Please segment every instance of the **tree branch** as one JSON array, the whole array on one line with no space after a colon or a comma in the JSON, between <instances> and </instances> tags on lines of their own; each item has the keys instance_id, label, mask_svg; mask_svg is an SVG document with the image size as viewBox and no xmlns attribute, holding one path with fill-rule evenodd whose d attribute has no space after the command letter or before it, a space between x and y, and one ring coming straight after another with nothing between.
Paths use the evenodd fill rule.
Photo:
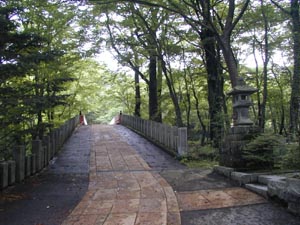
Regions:
<instances>
[{"instance_id":1,"label":"tree branch","mask_svg":"<svg viewBox=\"0 0 300 225\"><path fill-rule=\"evenodd\" d=\"M126 59L118 49L116 45L115 44L113 35L109 25L109 18L107 14L106 13L107 19L106 26L108 30L110 38L112 45L113 48L116 52L124 61L128 63L133 70L139 74L144 81L148 84L149 84L149 80L145 77L143 73L141 73L137 66L129 59Z\"/></svg>"},{"instance_id":2,"label":"tree branch","mask_svg":"<svg viewBox=\"0 0 300 225\"><path fill-rule=\"evenodd\" d=\"M232 30L233 30L242 17L248 7L248 6L250 2L250 0L246 0L246 1L243 6L240 12L233 22L232 26Z\"/></svg>"},{"instance_id":3,"label":"tree branch","mask_svg":"<svg viewBox=\"0 0 300 225\"><path fill-rule=\"evenodd\" d=\"M278 8L286 14L289 15L291 14L291 12L283 8L283 7L273 0L270 1Z\"/></svg>"}]
</instances>

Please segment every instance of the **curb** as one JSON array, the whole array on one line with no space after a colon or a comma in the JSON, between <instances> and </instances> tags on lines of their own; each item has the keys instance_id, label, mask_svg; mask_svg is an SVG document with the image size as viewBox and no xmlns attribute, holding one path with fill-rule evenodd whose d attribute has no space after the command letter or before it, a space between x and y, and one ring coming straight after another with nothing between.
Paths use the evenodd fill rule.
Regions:
<instances>
[{"instance_id":1,"label":"curb","mask_svg":"<svg viewBox=\"0 0 300 225\"><path fill-rule=\"evenodd\" d=\"M292 178L287 178L282 176L274 175L259 174L255 174L240 172L235 171L233 168L221 166L214 166L213 171L230 179L236 181L239 185L244 187L266 198L275 199L279 200L287 205L287 210L295 214L300 215L300 179Z\"/></svg>"}]
</instances>

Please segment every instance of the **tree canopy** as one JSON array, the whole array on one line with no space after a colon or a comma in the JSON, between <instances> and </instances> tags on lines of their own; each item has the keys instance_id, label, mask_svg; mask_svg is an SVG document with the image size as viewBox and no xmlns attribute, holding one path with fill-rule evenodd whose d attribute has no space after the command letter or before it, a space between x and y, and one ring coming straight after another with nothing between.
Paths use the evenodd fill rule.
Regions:
<instances>
[{"instance_id":1,"label":"tree canopy","mask_svg":"<svg viewBox=\"0 0 300 225\"><path fill-rule=\"evenodd\" d=\"M258 93L253 95L252 120L262 129L290 137L298 135L299 129L300 58L299 41L299 2L295 0L287 1L266 0L254 1L245 0L203 1L188 0L184 1L172 0L167 1L121 0L96 0L82 1L60 0L43 0L39 1L27 0L0 0L0 23L1 27L0 50L0 111L1 125L0 138L2 159L11 145L25 143L37 137L41 137L66 119L83 111L93 122L107 122L120 111L153 120L179 126L187 126L189 130L189 138L218 147L231 125L232 102L226 94L236 85L238 77L243 77L248 84L258 89ZM97 61L102 52L109 52L123 69L115 71Z\"/></svg>"}]
</instances>

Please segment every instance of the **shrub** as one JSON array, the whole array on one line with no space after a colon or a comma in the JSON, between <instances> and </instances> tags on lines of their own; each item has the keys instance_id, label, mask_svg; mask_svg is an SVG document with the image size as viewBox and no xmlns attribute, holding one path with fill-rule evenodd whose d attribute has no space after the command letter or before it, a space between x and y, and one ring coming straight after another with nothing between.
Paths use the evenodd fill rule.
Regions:
<instances>
[{"instance_id":1,"label":"shrub","mask_svg":"<svg viewBox=\"0 0 300 225\"><path fill-rule=\"evenodd\" d=\"M198 145L194 145L196 146L192 146L189 156L193 159L201 160L206 159L204 160L209 160L214 161L212 160L217 160L218 154L218 150L209 145L202 146Z\"/></svg>"},{"instance_id":2,"label":"shrub","mask_svg":"<svg viewBox=\"0 0 300 225\"><path fill-rule=\"evenodd\" d=\"M283 156L282 164L282 168L285 169L300 169L300 147L298 143L295 143L291 144L287 144L286 147L287 151L284 157Z\"/></svg>"},{"instance_id":3,"label":"shrub","mask_svg":"<svg viewBox=\"0 0 300 225\"><path fill-rule=\"evenodd\" d=\"M178 157L178 160L183 164L190 168L206 168L204 169L213 168L217 163L218 165L217 159L218 161L218 150L210 145L201 146L197 140L197 142L193 141L189 141L189 151L188 155L182 157Z\"/></svg>"},{"instance_id":4,"label":"shrub","mask_svg":"<svg viewBox=\"0 0 300 225\"><path fill-rule=\"evenodd\" d=\"M245 164L246 168L253 169L272 169L274 165L275 154L273 153L278 152L278 148L283 148L283 139L281 136L272 134L260 134L244 146L242 154L245 161Z\"/></svg>"}]
</instances>

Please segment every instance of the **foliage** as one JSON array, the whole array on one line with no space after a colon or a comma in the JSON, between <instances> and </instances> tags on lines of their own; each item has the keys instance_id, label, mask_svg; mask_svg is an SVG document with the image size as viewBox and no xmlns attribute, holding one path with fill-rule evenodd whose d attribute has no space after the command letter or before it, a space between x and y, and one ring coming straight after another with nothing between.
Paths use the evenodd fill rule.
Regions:
<instances>
[{"instance_id":1,"label":"foliage","mask_svg":"<svg viewBox=\"0 0 300 225\"><path fill-rule=\"evenodd\" d=\"M282 168L285 169L295 169L300 170L300 148L298 143L292 143L286 145L286 153L283 157L282 162Z\"/></svg>"},{"instance_id":2,"label":"foliage","mask_svg":"<svg viewBox=\"0 0 300 225\"><path fill-rule=\"evenodd\" d=\"M210 145L201 146L196 142L189 141L189 151L188 155L179 158L180 162L185 165L191 168L213 168L213 166L218 164L217 159L218 161L218 156L217 149L214 148Z\"/></svg>"},{"instance_id":3,"label":"foliage","mask_svg":"<svg viewBox=\"0 0 300 225\"><path fill-rule=\"evenodd\" d=\"M218 159L218 149L214 148L210 145L208 144L204 146L202 146L199 144L195 142L191 142L190 140L189 145L189 151L188 158L195 160L205 160L214 161Z\"/></svg>"},{"instance_id":4,"label":"foliage","mask_svg":"<svg viewBox=\"0 0 300 225\"><path fill-rule=\"evenodd\" d=\"M110 71L104 66L92 59L84 59L76 62L75 65L76 70L72 73L77 80L70 85L66 93L71 95L67 106L60 106L61 109L72 114L81 111L85 114L89 123L109 123L114 116L118 115L120 111L131 115L134 111L134 79L130 76L126 74L119 74ZM143 104L142 113L146 110ZM65 114L67 120L68 113ZM141 85L142 89L144 87L142 83ZM145 98L142 95L142 100Z\"/></svg>"},{"instance_id":5,"label":"foliage","mask_svg":"<svg viewBox=\"0 0 300 225\"><path fill-rule=\"evenodd\" d=\"M24 101L27 94L30 88L26 86L27 82L24 78L29 70L27 63L33 56L37 56L37 51L42 43L42 38L24 31L23 32L18 30L19 24L11 19L13 16L21 11L16 7L6 5L0 8L0 24L1 30L0 53L0 118L1 122L0 139L0 159L4 157L8 157L7 150L14 144L20 144L24 142L26 138L24 127L26 123L30 121L30 117L23 112L26 111L27 107Z\"/></svg>"},{"instance_id":6,"label":"foliage","mask_svg":"<svg viewBox=\"0 0 300 225\"><path fill-rule=\"evenodd\" d=\"M0 24L1 29L0 52L0 147L6 150L12 145L28 142L36 136L42 136L61 123L81 110L94 122L100 123L108 122L121 111L130 114L134 113L136 85L132 73L137 71L141 80L139 84L141 95L141 116L149 119L149 81L150 59L156 60L157 85L158 104L162 115L163 122L172 125L179 124L188 127L193 140L199 141L202 136L201 145L211 143L217 146L223 135L229 128L232 102L224 94L231 89L230 80L232 69L228 67L228 56L234 55L236 60L229 60L237 64L232 67L239 69L238 74L246 79L248 84L259 89L258 93L252 96L254 103L250 113L256 122L261 119L262 104L265 108L265 130L287 136L292 115L287 112L290 110L291 84L300 82L292 82L293 72L292 60L293 56L293 33L289 16L269 1L248 1L238 2L230 1L230 7L222 1L215 1L213 5L208 1L194 1L190 2L173 0L167 1L152 0L147 2L165 5L159 8L153 6L114 0L115 4L108 5L106 1L98 0L96 5L83 5L84 1L46 0L0 0ZM111 71L87 57L105 50L112 52L122 66L122 71ZM218 155L217 151L207 146L194 145L192 153L195 158L214 158ZM212 58L217 60L208 65L207 53L216 53ZM293 160L294 151L288 150L287 159ZM244 60L246 56L256 59L252 64ZM281 2L281 6L289 10L288 2ZM226 46L233 50L232 54L226 54ZM267 60L270 60L265 68L260 65ZM249 3L249 7L243 8L244 3ZM213 16L205 15L205 12L214 14ZM203 28L210 27L211 33ZM250 155L255 158L254 149ZM244 14L238 14L247 9ZM275 163L278 158L275 153ZM231 22L230 15L234 17ZM271 148L271 143L267 144Z\"/></svg>"},{"instance_id":7,"label":"foliage","mask_svg":"<svg viewBox=\"0 0 300 225\"><path fill-rule=\"evenodd\" d=\"M281 136L272 134L265 133L260 135L256 137L243 147L243 151L242 153L245 160L245 167L249 169L272 169L274 165L275 156L275 152L278 152L280 148L284 147L283 143L283 139Z\"/></svg>"},{"instance_id":8,"label":"foliage","mask_svg":"<svg viewBox=\"0 0 300 225\"><path fill-rule=\"evenodd\" d=\"M59 111L59 107L65 105L72 94L65 91L69 88L69 83L74 82L74 61L79 60L79 53L75 51L82 43L79 35L75 33L70 24L75 22L75 5L59 4L45 0L37 1L23 1L9 0L0 2L1 7L0 12L1 40L0 43L0 117L1 121L0 140L0 159L12 157L9 149L16 145L24 145L28 146L31 140L37 137L42 138L46 133L51 131L55 126L62 122L59 117L65 111ZM68 114L68 118L74 115Z\"/></svg>"}]
</instances>

